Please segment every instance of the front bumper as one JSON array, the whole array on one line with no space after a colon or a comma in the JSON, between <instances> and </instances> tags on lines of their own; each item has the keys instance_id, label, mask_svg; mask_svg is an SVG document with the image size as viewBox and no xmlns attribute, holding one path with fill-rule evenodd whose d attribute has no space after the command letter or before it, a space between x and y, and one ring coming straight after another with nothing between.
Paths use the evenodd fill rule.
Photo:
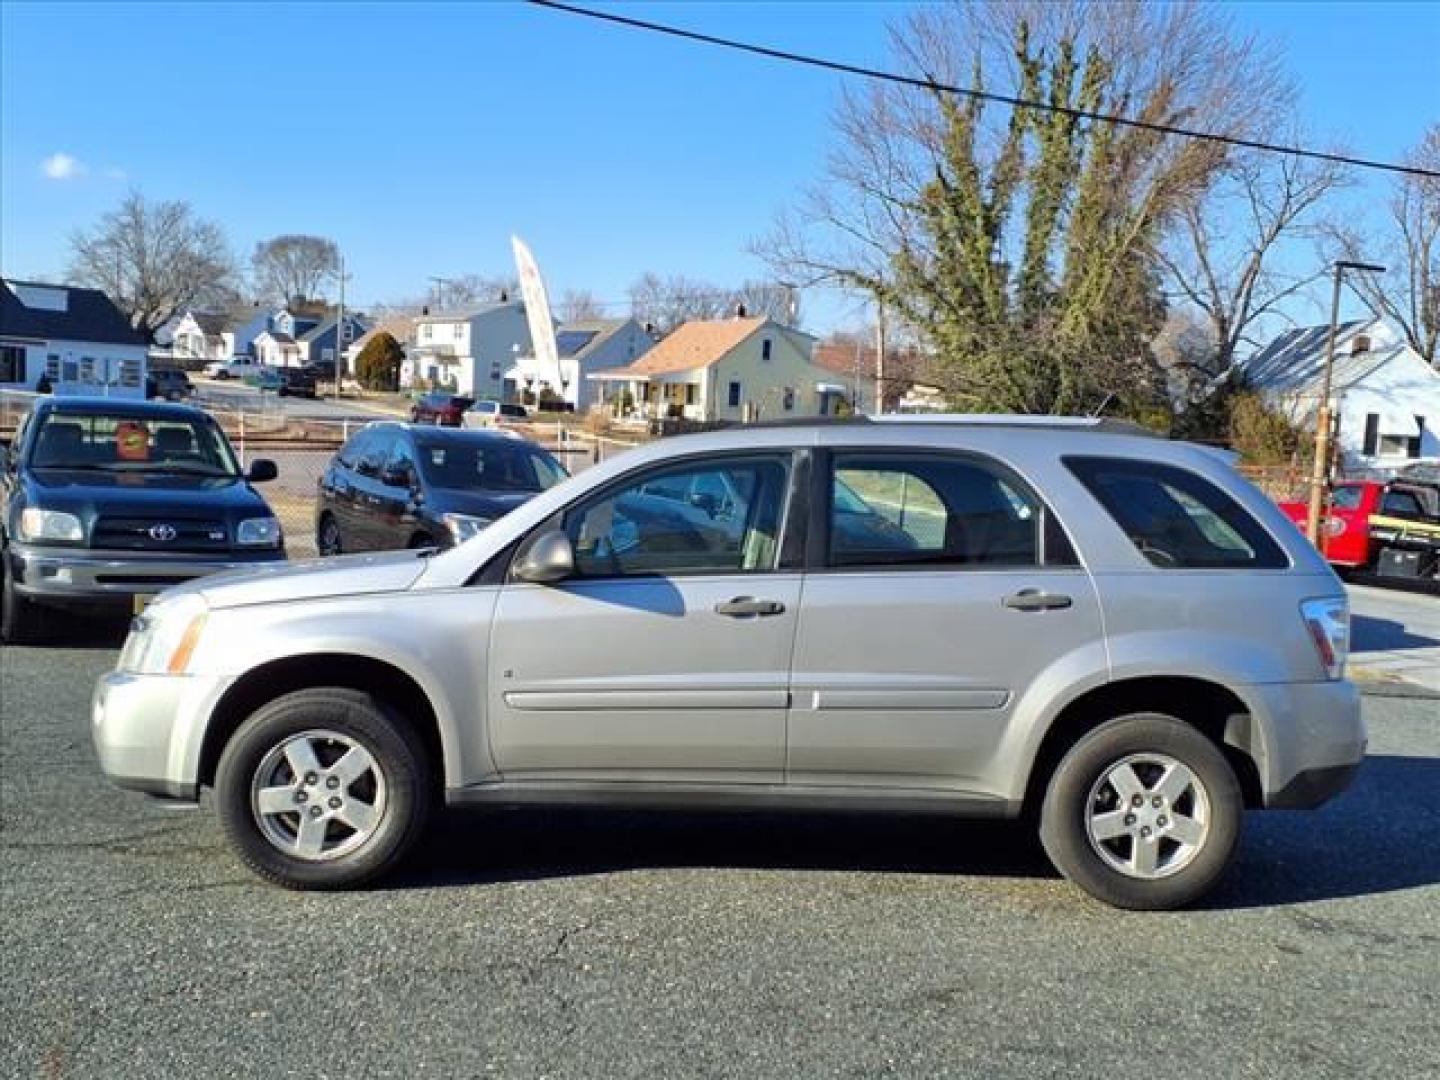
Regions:
<instances>
[{"instance_id":1,"label":"front bumper","mask_svg":"<svg viewBox=\"0 0 1440 1080\"><path fill-rule=\"evenodd\" d=\"M117 786L167 798L193 801L198 798L201 727L193 722L193 717L208 715L207 708L222 689L213 679L184 675L138 674L114 671L99 678L91 700L91 737L105 776Z\"/></svg>"},{"instance_id":2,"label":"front bumper","mask_svg":"<svg viewBox=\"0 0 1440 1080\"><path fill-rule=\"evenodd\" d=\"M18 593L42 604L87 606L94 601L114 600L118 606L127 606L133 596L157 593L167 588L201 576L233 570L246 570L285 559L283 548L220 558L164 552L87 550L12 544L8 552Z\"/></svg>"},{"instance_id":3,"label":"front bumper","mask_svg":"<svg viewBox=\"0 0 1440 1080\"><path fill-rule=\"evenodd\" d=\"M1368 738L1362 715L1359 691L1349 679L1323 682L1255 685L1244 688L1248 693L1260 698L1267 731L1262 755L1256 757L1264 788L1264 805L1268 808L1305 809L1319 806L1348 788L1364 757Z\"/></svg>"}]
</instances>

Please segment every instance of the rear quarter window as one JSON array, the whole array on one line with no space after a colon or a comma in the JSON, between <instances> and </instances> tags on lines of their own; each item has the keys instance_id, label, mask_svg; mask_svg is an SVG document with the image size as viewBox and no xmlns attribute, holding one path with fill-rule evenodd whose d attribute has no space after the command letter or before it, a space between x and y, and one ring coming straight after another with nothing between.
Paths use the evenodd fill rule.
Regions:
<instances>
[{"instance_id":1,"label":"rear quarter window","mask_svg":"<svg viewBox=\"0 0 1440 1080\"><path fill-rule=\"evenodd\" d=\"M1267 531L1239 503L1213 483L1186 469L1136 459L1088 457L1064 457L1064 462L1151 564L1161 569L1282 569L1291 565L1285 553Z\"/></svg>"}]
</instances>

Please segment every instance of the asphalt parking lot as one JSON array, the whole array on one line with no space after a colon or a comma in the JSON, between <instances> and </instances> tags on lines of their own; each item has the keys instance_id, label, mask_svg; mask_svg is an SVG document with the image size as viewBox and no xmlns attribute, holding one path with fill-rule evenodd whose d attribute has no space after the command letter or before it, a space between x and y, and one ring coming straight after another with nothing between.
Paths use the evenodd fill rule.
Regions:
<instances>
[{"instance_id":1,"label":"asphalt parking lot","mask_svg":"<svg viewBox=\"0 0 1440 1080\"><path fill-rule=\"evenodd\" d=\"M0 743L0 1074L6 1077L285 1076L1112 1076L1137 1070L1173 1077L1387 1077L1440 1075L1440 707L1434 699L1367 697L1373 751L1353 791L1318 813L1251 815L1236 872L1205 909L1164 915L1125 914L1098 906L1050 874L1036 845L1019 828L854 818L489 812L444 817L404 876L381 889L345 895L294 895L258 883L228 855L210 811L174 811L111 788L97 774L85 714L91 680L115 661L116 630L102 626L84 647L5 650L0 668L3 739Z\"/></svg>"}]
</instances>

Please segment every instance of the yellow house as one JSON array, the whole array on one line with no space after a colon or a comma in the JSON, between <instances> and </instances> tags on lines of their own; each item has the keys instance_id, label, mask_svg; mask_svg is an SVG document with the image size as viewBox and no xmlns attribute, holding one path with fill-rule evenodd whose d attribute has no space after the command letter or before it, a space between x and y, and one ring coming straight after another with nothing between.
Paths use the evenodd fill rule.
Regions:
<instances>
[{"instance_id":1,"label":"yellow house","mask_svg":"<svg viewBox=\"0 0 1440 1080\"><path fill-rule=\"evenodd\" d=\"M738 317L720 320L691 321L683 324L628 366L595 373L589 377L602 384L602 399L612 415L645 419L676 417L698 420L752 420L832 414L845 391L830 372L811 361L815 338L769 319Z\"/></svg>"}]
</instances>

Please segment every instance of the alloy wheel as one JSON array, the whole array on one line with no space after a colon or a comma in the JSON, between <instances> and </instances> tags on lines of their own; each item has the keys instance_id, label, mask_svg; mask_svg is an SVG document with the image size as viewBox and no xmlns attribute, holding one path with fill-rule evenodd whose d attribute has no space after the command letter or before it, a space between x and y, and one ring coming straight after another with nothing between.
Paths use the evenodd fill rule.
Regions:
<instances>
[{"instance_id":1,"label":"alloy wheel","mask_svg":"<svg viewBox=\"0 0 1440 1080\"><path fill-rule=\"evenodd\" d=\"M338 858L360 848L374 835L384 817L388 799L386 777L374 755L356 739L332 730L314 729L291 736L268 751L256 769L251 782L251 809L262 837L279 851L303 861L320 862Z\"/></svg>"},{"instance_id":2,"label":"alloy wheel","mask_svg":"<svg viewBox=\"0 0 1440 1080\"><path fill-rule=\"evenodd\" d=\"M1207 842L1212 818L1210 796L1194 771L1183 762L1162 753L1131 754L1107 768L1092 787L1086 803L1085 832L1094 850L1109 867L1129 877L1144 880L1164 878L1181 871L1196 858Z\"/></svg>"}]
</instances>

